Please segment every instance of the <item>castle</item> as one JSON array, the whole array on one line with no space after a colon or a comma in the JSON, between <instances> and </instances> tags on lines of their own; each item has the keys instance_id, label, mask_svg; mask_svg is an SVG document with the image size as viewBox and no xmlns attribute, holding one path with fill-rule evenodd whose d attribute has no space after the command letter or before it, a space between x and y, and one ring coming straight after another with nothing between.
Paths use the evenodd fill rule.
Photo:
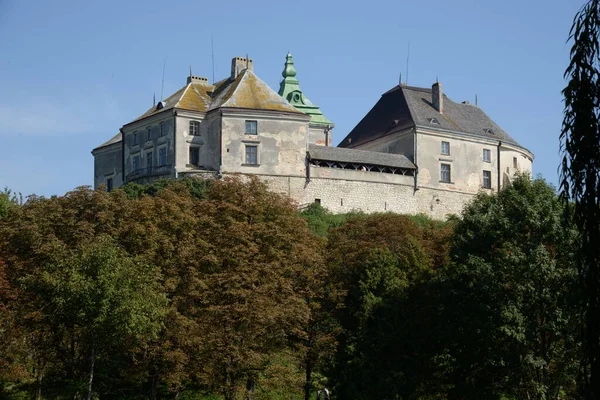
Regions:
<instances>
[{"instance_id":1,"label":"castle","mask_svg":"<svg viewBox=\"0 0 600 400\"><path fill-rule=\"evenodd\" d=\"M360 210L367 212L425 213L435 218L444 218L449 214L458 214L469 200L480 191L494 191L506 184L517 171L532 172L533 154L519 144L475 105L454 102L443 93L442 83L436 82L430 89L398 85L382 95L375 105L337 147L332 147L331 131L335 125L303 93L297 80L292 55L288 53L279 90L275 92L254 73L252 59L237 57L232 59L230 76L211 85L205 77L189 76L185 86L121 128L118 134L92 151L94 158L94 187L104 184L108 191L130 182L147 183L159 178L192 175L214 179L237 173L260 176L273 191L285 193L301 205L317 202L333 212Z\"/></svg>"}]
</instances>

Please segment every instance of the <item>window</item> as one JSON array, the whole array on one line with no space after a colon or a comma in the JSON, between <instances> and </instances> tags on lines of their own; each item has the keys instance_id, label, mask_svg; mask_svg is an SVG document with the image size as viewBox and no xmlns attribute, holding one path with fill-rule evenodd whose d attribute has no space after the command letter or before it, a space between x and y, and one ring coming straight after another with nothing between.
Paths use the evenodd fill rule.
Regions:
<instances>
[{"instance_id":1,"label":"window","mask_svg":"<svg viewBox=\"0 0 600 400\"><path fill-rule=\"evenodd\" d=\"M483 149L483 161L488 163L491 162L491 151L488 149Z\"/></svg>"},{"instance_id":2,"label":"window","mask_svg":"<svg viewBox=\"0 0 600 400\"><path fill-rule=\"evenodd\" d=\"M250 145L246 145L246 147L245 164L250 165L258 165L258 155L257 151L258 147L256 146Z\"/></svg>"},{"instance_id":3,"label":"window","mask_svg":"<svg viewBox=\"0 0 600 400\"><path fill-rule=\"evenodd\" d=\"M199 165L199 148L197 147L190 147L189 150L189 164L197 166Z\"/></svg>"},{"instance_id":4,"label":"window","mask_svg":"<svg viewBox=\"0 0 600 400\"><path fill-rule=\"evenodd\" d=\"M439 121L435 118L429 118L428 121L431 124L440 125Z\"/></svg>"},{"instance_id":5,"label":"window","mask_svg":"<svg viewBox=\"0 0 600 400\"><path fill-rule=\"evenodd\" d=\"M133 145L138 145L139 143L139 139L137 131L134 131L133 134Z\"/></svg>"},{"instance_id":6,"label":"window","mask_svg":"<svg viewBox=\"0 0 600 400\"><path fill-rule=\"evenodd\" d=\"M441 164L440 177L440 181L450 183L451 181L451 168L450 164Z\"/></svg>"},{"instance_id":7,"label":"window","mask_svg":"<svg viewBox=\"0 0 600 400\"><path fill-rule=\"evenodd\" d=\"M107 192L111 192L113 189L113 178L109 178L107 179L106 180L106 190Z\"/></svg>"},{"instance_id":8,"label":"window","mask_svg":"<svg viewBox=\"0 0 600 400\"><path fill-rule=\"evenodd\" d=\"M164 126L164 122L161 122L160 125L160 137L164 136L165 135Z\"/></svg>"},{"instance_id":9,"label":"window","mask_svg":"<svg viewBox=\"0 0 600 400\"><path fill-rule=\"evenodd\" d=\"M491 189L491 171L488 171L484 170L483 173L483 188Z\"/></svg>"},{"instance_id":10,"label":"window","mask_svg":"<svg viewBox=\"0 0 600 400\"><path fill-rule=\"evenodd\" d=\"M190 121L189 128L189 134L193 136L198 136L199 134L200 128L199 130L200 123L197 121Z\"/></svg>"},{"instance_id":11,"label":"window","mask_svg":"<svg viewBox=\"0 0 600 400\"><path fill-rule=\"evenodd\" d=\"M493 135L495 134L494 130L489 128L485 128L484 131L487 134Z\"/></svg>"},{"instance_id":12,"label":"window","mask_svg":"<svg viewBox=\"0 0 600 400\"><path fill-rule=\"evenodd\" d=\"M164 147L159 149L159 153L158 164L159 166L163 166L167 165L167 151L166 147Z\"/></svg>"},{"instance_id":13,"label":"window","mask_svg":"<svg viewBox=\"0 0 600 400\"><path fill-rule=\"evenodd\" d=\"M134 155L136 156L133 156L132 164L132 168L133 172L137 172L140 168L140 159L139 155Z\"/></svg>"},{"instance_id":14,"label":"window","mask_svg":"<svg viewBox=\"0 0 600 400\"><path fill-rule=\"evenodd\" d=\"M450 155L450 146L449 142L443 141L441 143L441 154L444 155Z\"/></svg>"},{"instance_id":15,"label":"window","mask_svg":"<svg viewBox=\"0 0 600 400\"><path fill-rule=\"evenodd\" d=\"M513 168L517 169L518 168L518 164L517 159L516 157L513 157Z\"/></svg>"},{"instance_id":16,"label":"window","mask_svg":"<svg viewBox=\"0 0 600 400\"><path fill-rule=\"evenodd\" d=\"M256 135L257 133L257 121L253 121L247 120L245 122L245 133L247 134Z\"/></svg>"},{"instance_id":17,"label":"window","mask_svg":"<svg viewBox=\"0 0 600 400\"><path fill-rule=\"evenodd\" d=\"M146 164L148 171L150 171L152 170L153 158L153 151L152 153L151 151L146 153Z\"/></svg>"},{"instance_id":18,"label":"window","mask_svg":"<svg viewBox=\"0 0 600 400\"><path fill-rule=\"evenodd\" d=\"M314 201L315 204L320 205L321 205L321 199L316 198Z\"/></svg>"},{"instance_id":19,"label":"window","mask_svg":"<svg viewBox=\"0 0 600 400\"><path fill-rule=\"evenodd\" d=\"M151 141L152 139L152 132L150 127L148 127L147 130L147 136L146 140L148 141Z\"/></svg>"}]
</instances>

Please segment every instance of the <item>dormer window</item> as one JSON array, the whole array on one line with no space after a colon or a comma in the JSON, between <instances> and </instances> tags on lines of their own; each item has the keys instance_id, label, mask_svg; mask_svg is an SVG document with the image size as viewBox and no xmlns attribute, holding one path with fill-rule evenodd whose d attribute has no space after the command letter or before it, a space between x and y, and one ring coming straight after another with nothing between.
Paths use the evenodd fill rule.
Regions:
<instances>
[{"instance_id":1,"label":"dormer window","mask_svg":"<svg viewBox=\"0 0 600 400\"><path fill-rule=\"evenodd\" d=\"M438 122L437 118L429 118L428 121L430 124L439 125L440 125L439 120Z\"/></svg>"},{"instance_id":2,"label":"dormer window","mask_svg":"<svg viewBox=\"0 0 600 400\"><path fill-rule=\"evenodd\" d=\"M138 145L139 143L139 139L137 131L134 131L133 134L133 145Z\"/></svg>"},{"instance_id":3,"label":"dormer window","mask_svg":"<svg viewBox=\"0 0 600 400\"><path fill-rule=\"evenodd\" d=\"M494 130L490 129L491 128L487 128L483 130L485 131L484 132L487 134L493 135L495 134Z\"/></svg>"}]
</instances>

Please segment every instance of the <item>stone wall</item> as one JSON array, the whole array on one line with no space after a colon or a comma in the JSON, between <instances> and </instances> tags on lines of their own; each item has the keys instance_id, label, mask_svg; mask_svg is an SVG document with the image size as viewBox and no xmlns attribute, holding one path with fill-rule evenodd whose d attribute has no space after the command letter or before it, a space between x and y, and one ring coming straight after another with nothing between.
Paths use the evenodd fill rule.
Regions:
<instances>
[{"instance_id":1,"label":"stone wall","mask_svg":"<svg viewBox=\"0 0 600 400\"><path fill-rule=\"evenodd\" d=\"M367 172L342 170L336 171L336 176L330 177L323 177L313 176L310 180L294 176L259 175L260 178L268 184L270 190L290 196L301 207L308 205L316 201L331 212L338 213L344 213L352 211L362 211L367 213L382 212L391 212L407 214L416 214L423 213L437 219L443 219L452 214L460 214L465 205L473 198L473 194L426 188L414 190L414 185L410 183L413 177ZM363 174L363 180L358 180L350 175L354 173ZM348 175L346 180L341 176ZM388 179L380 179L384 175Z\"/></svg>"}]
</instances>

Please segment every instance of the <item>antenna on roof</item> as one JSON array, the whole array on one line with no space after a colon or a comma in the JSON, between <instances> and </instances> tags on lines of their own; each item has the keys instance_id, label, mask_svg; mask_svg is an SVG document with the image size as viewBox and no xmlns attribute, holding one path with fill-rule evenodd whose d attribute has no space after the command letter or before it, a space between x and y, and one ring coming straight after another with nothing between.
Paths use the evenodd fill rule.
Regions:
<instances>
[{"instance_id":1,"label":"antenna on roof","mask_svg":"<svg viewBox=\"0 0 600 400\"><path fill-rule=\"evenodd\" d=\"M191 79L193 75L192 74L192 68L190 63L190 74L189 75Z\"/></svg>"},{"instance_id":2,"label":"antenna on roof","mask_svg":"<svg viewBox=\"0 0 600 400\"><path fill-rule=\"evenodd\" d=\"M153 107L156 105L155 94L154 92L153 97Z\"/></svg>"},{"instance_id":3,"label":"antenna on roof","mask_svg":"<svg viewBox=\"0 0 600 400\"><path fill-rule=\"evenodd\" d=\"M405 84L408 85L408 74L409 66L410 48L410 41L409 39L408 44L407 58L406 65L406 73Z\"/></svg>"},{"instance_id":4,"label":"antenna on roof","mask_svg":"<svg viewBox=\"0 0 600 400\"><path fill-rule=\"evenodd\" d=\"M164 79L166 63L166 58L165 56L163 63L162 83L161 88L161 101L163 100L164 84Z\"/></svg>"},{"instance_id":5,"label":"antenna on roof","mask_svg":"<svg viewBox=\"0 0 600 400\"><path fill-rule=\"evenodd\" d=\"M436 76L436 83L439 83L438 76Z\"/></svg>"},{"instance_id":6,"label":"antenna on roof","mask_svg":"<svg viewBox=\"0 0 600 400\"><path fill-rule=\"evenodd\" d=\"M214 47L213 36L211 32L211 44L212 62L212 81L214 84L215 80L215 76L214 51Z\"/></svg>"},{"instance_id":7,"label":"antenna on roof","mask_svg":"<svg viewBox=\"0 0 600 400\"><path fill-rule=\"evenodd\" d=\"M249 65L249 57L247 52L246 57L246 69L248 69Z\"/></svg>"},{"instance_id":8,"label":"antenna on roof","mask_svg":"<svg viewBox=\"0 0 600 400\"><path fill-rule=\"evenodd\" d=\"M400 71L399 78L399 86L403 85L402 84L402 75Z\"/></svg>"},{"instance_id":9,"label":"antenna on roof","mask_svg":"<svg viewBox=\"0 0 600 400\"><path fill-rule=\"evenodd\" d=\"M475 95L475 104L477 107L478 103L478 97L476 93Z\"/></svg>"}]
</instances>

